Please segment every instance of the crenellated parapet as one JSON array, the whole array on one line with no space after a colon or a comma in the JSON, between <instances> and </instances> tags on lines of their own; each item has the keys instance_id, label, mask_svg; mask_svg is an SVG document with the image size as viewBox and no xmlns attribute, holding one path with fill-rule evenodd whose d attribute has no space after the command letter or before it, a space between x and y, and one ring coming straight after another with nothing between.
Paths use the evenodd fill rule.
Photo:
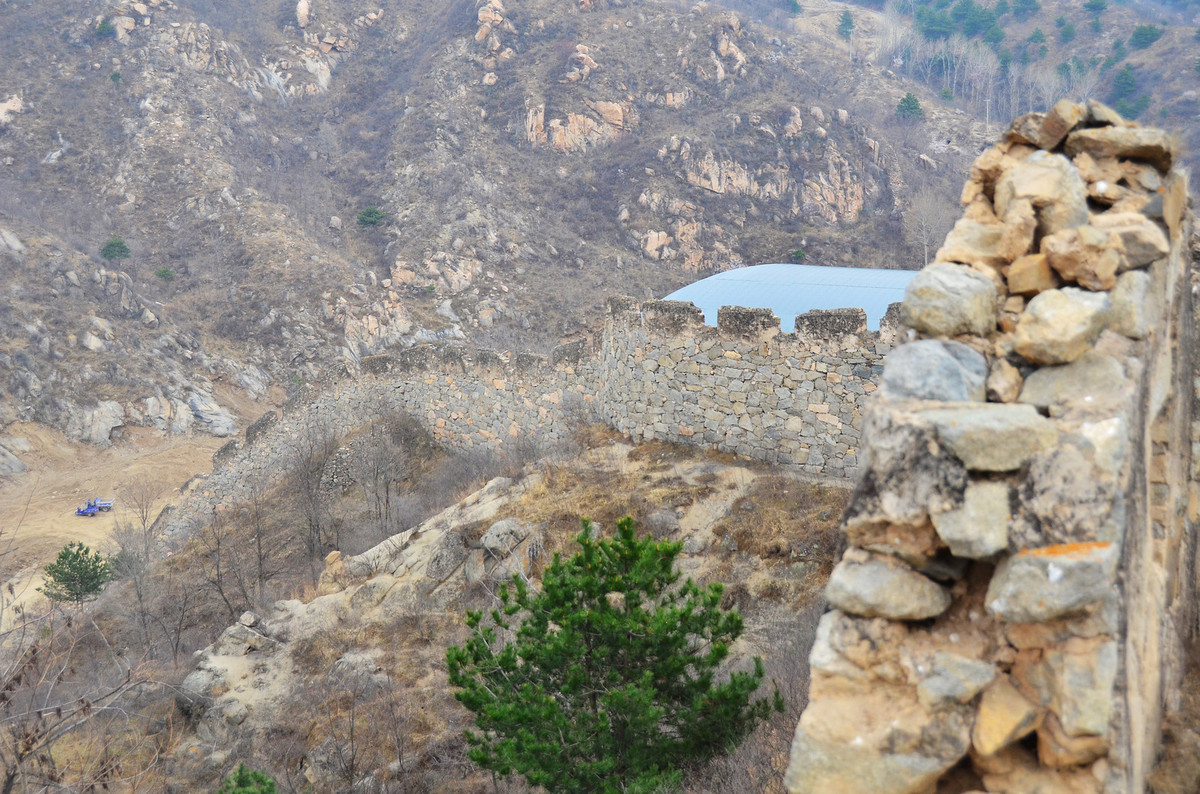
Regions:
<instances>
[{"instance_id":1,"label":"crenellated parapet","mask_svg":"<svg viewBox=\"0 0 1200 794\"><path fill-rule=\"evenodd\" d=\"M999 143L978 157L962 195L965 210L932 263L912 280L901 309L915 339L891 350L864 425L858 482L842 523L848 547L825 591L832 610L822 617L811 654L810 701L797 727L786 784L794 794L928 794L952 774L957 786L997 792L1070 792L1074 794L1141 794L1160 749L1163 717L1178 704L1186 637L1195 629L1197 491L1193 475L1195 346L1186 175L1172 168L1174 150L1167 134L1126 122L1103 105L1061 102L1047 113L1020 117Z\"/></svg>"}]
</instances>

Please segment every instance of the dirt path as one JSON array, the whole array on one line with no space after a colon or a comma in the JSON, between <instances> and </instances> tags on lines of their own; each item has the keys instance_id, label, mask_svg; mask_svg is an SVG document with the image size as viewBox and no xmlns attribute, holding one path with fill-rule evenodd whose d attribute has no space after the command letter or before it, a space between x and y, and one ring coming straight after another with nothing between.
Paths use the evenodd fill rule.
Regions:
<instances>
[{"instance_id":1,"label":"dirt path","mask_svg":"<svg viewBox=\"0 0 1200 794\"><path fill-rule=\"evenodd\" d=\"M19 454L29 471L0 481L0 580L14 588L17 603L37 596L35 588L40 585L40 571L67 542L78 541L104 552L111 532L118 521L133 521L132 506L121 498L138 484L147 483L157 495L150 520L167 504L179 501L179 487L195 474L211 472L212 455L226 440L207 436L167 439L155 431L128 427L123 438L107 450L71 441L61 434L38 424L9 425L5 437L24 439L31 449ZM74 510L93 497L116 499L114 510L89 518L74 516Z\"/></svg>"}]
</instances>

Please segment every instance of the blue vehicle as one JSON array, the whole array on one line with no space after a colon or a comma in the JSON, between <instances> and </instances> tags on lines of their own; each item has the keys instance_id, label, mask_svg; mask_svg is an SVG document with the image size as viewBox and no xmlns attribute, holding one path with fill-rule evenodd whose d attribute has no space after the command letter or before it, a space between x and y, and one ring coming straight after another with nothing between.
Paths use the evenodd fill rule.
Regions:
<instances>
[{"instance_id":1,"label":"blue vehicle","mask_svg":"<svg viewBox=\"0 0 1200 794\"><path fill-rule=\"evenodd\" d=\"M95 498L88 501L86 505L77 509L74 513L78 516L89 517L95 517L99 511Z\"/></svg>"},{"instance_id":2,"label":"blue vehicle","mask_svg":"<svg viewBox=\"0 0 1200 794\"><path fill-rule=\"evenodd\" d=\"M110 511L115 504L115 499L101 499L97 498L90 501L100 511L106 512Z\"/></svg>"}]
</instances>

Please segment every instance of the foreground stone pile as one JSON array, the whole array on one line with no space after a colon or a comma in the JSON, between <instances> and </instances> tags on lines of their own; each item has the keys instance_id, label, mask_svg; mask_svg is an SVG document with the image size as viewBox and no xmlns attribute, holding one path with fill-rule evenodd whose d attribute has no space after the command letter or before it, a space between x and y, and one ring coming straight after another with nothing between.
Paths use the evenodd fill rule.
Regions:
<instances>
[{"instance_id":1,"label":"foreground stone pile","mask_svg":"<svg viewBox=\"0 0 1200 794\"><path fill-rule=\"evenodd\" d=\"M1133 125L1098 103L1063 102L1047 113L1024 116L975 162L961 199L965 209L936 258L911 284L903 308L913 340L889 353L879 394L865 422L862 473L843 526L850 545L826 589L832 610L822 618L813 652L810 702L797 727L786 784L796 794L922 794L953 778L956 792L1141 792L1158 748L1162 710L1172 704L1182 659L1179 641L1190 592L1195 502L1188 504L1192 352L1186 240L1190 230L1185 176L1172 169L1174 150L1166 133Z\"/></svg>"}]
</instances>

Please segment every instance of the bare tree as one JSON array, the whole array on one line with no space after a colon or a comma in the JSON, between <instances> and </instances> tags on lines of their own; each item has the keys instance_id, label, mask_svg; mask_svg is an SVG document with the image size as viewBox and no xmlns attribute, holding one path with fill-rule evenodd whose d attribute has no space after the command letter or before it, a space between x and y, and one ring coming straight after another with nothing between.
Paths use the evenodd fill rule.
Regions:
<instances>
[{"instance_id":1,"label":"bare tree","mask_svg":"<svg viewBox=\"0 0 1200 794\"><path fill-rule=\"evenodd\" d=\"M361 486L371 505L372 515L381 537L386 538L395 533L393 501L396 497L397 482L406 475L408 468L408 455L398 439L398 429L394 420L386 419L374 423L357 441L355 452L350 461L351 475Z\"/></svg>"},{"instance_id":2,"label":"bare tree","mask_svg":"<svg viewBox=\"0 0 1200 794\"><path fill-rule=\"evenodd\" d=\"M929 187L923 187L910 201L902 219L903 229L911 244L918 245L922 248L924 264L929 264L931 251L935 252L938 245L950 228L957 214L956 209L945 197L943 193Z\"/></svg>"},{"instance_id":3,"label":"bare tree","mask_svg":"<svg viewBox=\"0 0 1200 794\"><path fill-rule=\"evenodd\" d=\"M312 564L321 557L327 533L332 527L331 494L325 484L326 468L337 448L337 440L330 429L314 421L310 421L292 440L291 457L291 470L288 484L305 527L304 546L309 560L314 586L320 573Z\"/></svg>"}]
</instances>

